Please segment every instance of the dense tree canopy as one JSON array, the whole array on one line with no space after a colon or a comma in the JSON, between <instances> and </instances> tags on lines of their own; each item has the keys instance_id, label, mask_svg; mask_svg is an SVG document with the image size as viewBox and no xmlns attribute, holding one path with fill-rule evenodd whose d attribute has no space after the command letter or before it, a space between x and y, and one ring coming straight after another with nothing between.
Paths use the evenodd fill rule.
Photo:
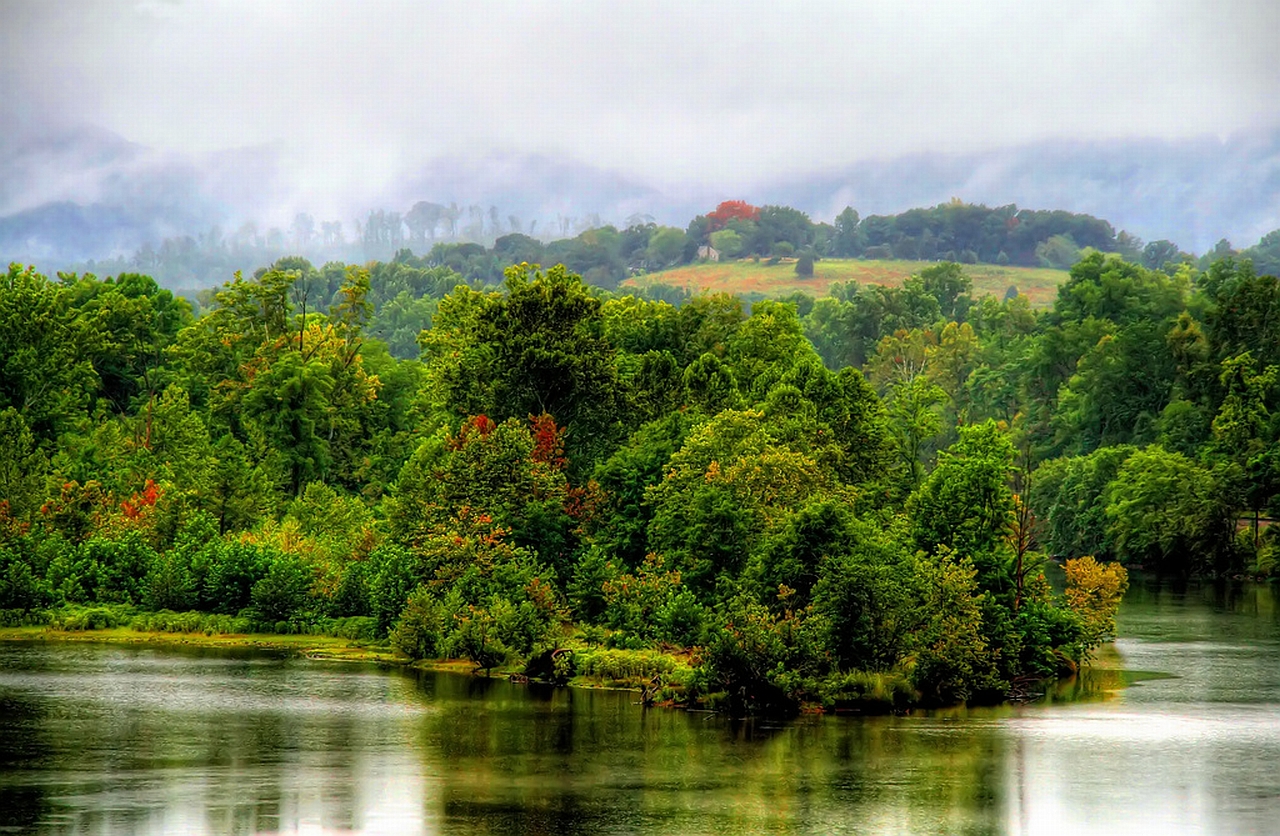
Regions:
<instances>
[{"instance_id":1,"label":"dense tree canopy","mask_svg":"<svg viewBox=\"0 0 1280 836\"><path fill-rule=\"evenodd\" d=\"M563 681L601 642L622 653L696 647L681 694L738 710L887 706L997 699L1017 680L1068 672L1111 635L1126 564L1183 573L1277 572L1277 539L1265 522L1280 508L1280 385L1276 280L1229 256L1201 270L1180 258L1153 267L1089 251L1074 264L1051 309L1035 310L1023 296L977 298L959 253L894 287L835 285L826 297L747 301L727 295L664 298L612 291L600 277L686 258L688 245L732 232L744 253L773 254L783 242L813 257L879 246L1027 256L1049 231L1100 250L1116 237L1092 218L950 204L886 219L847 211L829 228L785 207L724 204L684 232L638 218L624 230L594 228L554 246L512 229L487 248L448 240L447 209L422 205L399 221L432 252L359 267L287 257L247 277L238 273L193 309L143 275L47 277L14 265L0 290L0 609L6 619L73 618L65 613L133 611L148 624L205 625L197 629L329 630L389 642L412 657L466 656L483 669L519 662L533 675ZM1047 554L1070 561L1065 595L1055 594L1040 570Z\"/></svg>"}]
</instances>

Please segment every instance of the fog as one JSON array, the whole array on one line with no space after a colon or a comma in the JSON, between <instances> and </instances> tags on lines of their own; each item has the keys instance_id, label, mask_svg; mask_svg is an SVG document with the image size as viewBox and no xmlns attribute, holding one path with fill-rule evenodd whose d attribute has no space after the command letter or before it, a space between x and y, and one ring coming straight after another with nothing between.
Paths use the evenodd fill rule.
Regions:
<instances>
[{"instance_id":1,"label":"fog","mask_svg":"<svg viewBox=\"0 0 1280 836\"><path fill-rule=\"evenodd\" d=\"M7 47L0 54L0 113L8 127L0 144L0 219L35 211L57 201L123 207L137 226L118 240L255 221L284 226L298 211L349 221L374 208L406 209L416 200L487 204L528 221L594 213L615 224L636 211L679 225L725 198L787 203L828 219L846 202L863 212L889 212L950 198L1092 212L1150 239L1168 237L1200 250L1225 235L1247 245L1280 218L1280 72L1268 49L1280 27L1280 5L1268 2L1025 2L629 3L158 2L56 3L4 1L0 6ZM1217 195L1224 187L1244 193L1235 203Z\"/></svg>"}]
</instances>

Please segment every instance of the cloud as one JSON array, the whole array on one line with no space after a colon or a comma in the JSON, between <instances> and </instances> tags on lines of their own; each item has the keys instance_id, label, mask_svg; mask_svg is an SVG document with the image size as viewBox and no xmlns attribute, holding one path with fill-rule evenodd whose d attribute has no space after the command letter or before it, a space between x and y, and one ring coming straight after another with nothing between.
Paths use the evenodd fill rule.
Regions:
<instances>
[{"instance_id":1,"label":"cloud","mask_svg":"<svg viewBox=\"0 0 1280 836\"><path fill-rule=\"evenodd\" d=\"M0 6L0 25L13 36L0 57L0 116L10 128L0 144L0 172L26 172L0 186L0 213L71 197L82 170L86 193L97 189L106 164L126 180L132 164L191 165L191 187L229 217L261 212L280 224L302 209L321 217L356 213L402 195L410 182L436 200L465 190L446 162L462 160L481 186L495 177L483 165L503 160L570 160L637 195L660 194L680 205L708 196L742 196L847 167L920 155L967 158L1042 142L1180 142L1254 135L1280 124L1280 65L1272 60L1270 42L1280 27L1280 6L1271 2L1100 2L897 0L792 4L756 2L381 2L265 3L240 0L51 3L11 0ZM119 138L126 149L105 163L58 151L43 167L22 142L96 131ZM985 159L975 182L1002 182L998 159ZM527 202L551 207L563 198L543 195Z\"/></svg>"}]
</instances>

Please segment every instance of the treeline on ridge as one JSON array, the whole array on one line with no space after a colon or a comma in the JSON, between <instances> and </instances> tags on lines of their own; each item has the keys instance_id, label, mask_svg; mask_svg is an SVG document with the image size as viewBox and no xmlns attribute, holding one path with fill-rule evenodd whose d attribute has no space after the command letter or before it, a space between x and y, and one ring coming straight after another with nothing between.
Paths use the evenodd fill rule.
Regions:
<instances>
[{"instance_id":1,"label":"treeline on ridge","mask_svg":"<svg viewBox=\"0 0 1280 836\"><path fill-rule=\"evenodd\" d=\"M405 212L372 210L347 238L340 221L317 222L307 213L299 213L288 230L246 224L230 234L216 227L198 236L180 236L140 248L130 256L90 262L77 269L102 274L141 272L157 278L165 286L190 291L217 286L235 271L275 261L289 253L307 253L314 261L392 261L415 256L423 267L450 267L471 282L500 285L506 266L522 263L563 264L593 285L614 290L625 278L709 258L865 258L1000 264L1067 269L1089 250L1115 254L1155 270L1169 263L1189 262L1203 269L1215 260L1238 256L1251 259L1262 273L1280 273L1280 230L1265 235L1257 245L1239 253L1224 239L1198 259L1167 239L1147 243L1099 218L1060 210L1032 210L1009 205L992 208L954 200L931 208L915 208L898 214L863 216L848 206L830 223L813 221L806 213L788 206L756 206L732 199L691 220L684 229L656 224L650 216L633 214L620 227L602 222L600 217L564 218L541 229L514 216L503 218L496 207L459 207L420 201Z\"/></svg>"}]
</instances>

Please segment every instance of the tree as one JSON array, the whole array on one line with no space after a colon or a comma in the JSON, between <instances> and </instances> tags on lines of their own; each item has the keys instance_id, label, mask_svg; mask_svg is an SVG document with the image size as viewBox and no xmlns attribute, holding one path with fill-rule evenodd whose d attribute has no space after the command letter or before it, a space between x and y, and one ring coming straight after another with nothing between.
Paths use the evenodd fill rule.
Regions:
<instances>
[{"instance_id":1,"label":"tree","mask_svg":"<svg viewBox=\"0 0 1280 836\"><path fill-rule=\"evenodd\" d=\"M946 318L962 321L971 302L969 297L972 287L972 280L965 274L961 265L953 262L945 262L923 269L920 273L924 291L934 297L938 301L940 315Z\"/></svg>"},{"instance_id":2,"label":"tree","mask_svg":"<svg viewBox=\"0 0 1280 836\"><path fill-rule=\"evenodd\" d=\"M723 258L733 258L741 253L744 245L743 236L733 229L722 229L711 233L709 238L711 246L718 251Z\"/></svg>"},{"instance_id":3,"label":"tree","mask_svg":"<svg viewBox=\"0 0 1280 836\"><path fill-rule=\"evenodd\" d=\"M11 407L19 411L36 439L51 441L85 410L90 395L98 386L98 377L90 360L99 337L87 324L73 304L69 284L55 284L33 270L13 264L0 282L0 409Z\"/></svg>"},{"instance_id":4,"label":"tree","mask_svg":"<svg viewBox=\"0 0 1280 836\"><path fill-rule=\"evenodd\" d=\"M935 557L922 556L916 560L915 582L919 591L919 621L911 635L916 659L911 672L912 683L930 703L955 704L992 692L1002 693L1008 687L998 679L993 650L984 633L982 612L983 598L977 579L978 573L968 558L962 555L954 557L945 550Z\"/></svg>"},{"instance_id":5,"label":"tree","mask_svg":"<svg viewBox=\"0 0 1280 836\"><path fill-rule=\"evenodd\" d=\"M0 410L0 438L5 440L0 446L0 502L4 507L3 515L18 520L26 520L38 508L48 467L48 460L36 447L36 442L21 414L11 406Z\"/></svg>"},{"instance_id":6,"label":"tree","mask_svg":"<svg viewBox=\"0 0 1280 836\"><path fill-rule=\"evenodd\" d=\"M941 417L936 408L944 402L946 396L943 390L923 377L917 376L908 382L900 383L892 387L886 400L889 423L895 431L899 463L904 473L904 484L907 491L914 490L921 480L924 470L921 457L927 443L937 436L941 428Z\"/></svg>"},{"instance_id":7,"label":"tree","mask_svg":"<svg viewBox=\"0 0 1280 836\"><path fill-rule=\"evenodd\" d=\"M719 204L716 209L706 215L708 223L708 233L723 229L733 220L757 221L761 213L760 209L740 200L728 200Z\"/></svg>"},{"instance_id":8,"label":"tree","mask_svg":"<svg viewBox=\"0 0 1280 836\"><path fill-rule=\"evenodd\" d=\"M1000 592L1007 591L1010 577L999 552L1005 544L1014 509L1013 496L1009 485L1013 460L1013 446L992 421L961 428L958 441L939 455L938 465L908 501L907 509L917 547L932 554L945 549L973 560L977 567L979 584L985 589Z\"/></svg>"},{"instance_id":9,"label":"tree","mask_svg":"<svg viewBox=\"0 0 1280 836\"><path fill-rule=\"evenodd\" d=\"M1153 446L1130 455L1104 491L1109 534L1117 557L1124 563L1142 564L1174 571L1222 570L1231 568L1234 557L1231 550L1233 516L1230 497L1219 475L1184 456Z\"/></svg>"},{"instance_id":10,"label":"tree","mask_svg":"<svg viewBox=\"0 0 1280 836\"><path fill-rule=\"evenodd\" d=\"M656 269L661 269L675 263L680 259L684 249L686 238L684 231L670 227L660 227L652 235L649 240L646 252L646 260Z\"/></svg>"},{"instance_id":11,"label":"tree","mask_svg":"<svg viewBox=\"0 0 1280 836\"><path fill-rule=\"evenodd\" d=\"M332 460L331 447L325 429L328 403L334 387L327 365L318 359L307 360L299 352L286 352L255 375L243 401L244 417L261 432L264 443L282 457L284 471L290 493L297 497L308 482L323 478Z\"/></svg>"},{"instance_id":12,"label":"tree","mask_svg":"<svg viewBox=\"0 0 1280 836\"><path fill-rule=\"evenodd\" d=\"M1164 269L1167 263L1180 261L1181 254L1176 244L1167 240L1160 240L1148 243L1142 252L1142 264L1149 269L1158 270Z\"/></svg>"},{"instance_id":13,"label":"tree","mask_svg":"<svg viewBox=\"0 0 1280 836\"><path fill-rule=\"evenodd\" d=\"M483 414L497 420L549 414L565 431L571 461L586 467L614 434L621 401L613 348L603 337L602 303L588 292L580 277L557 265L544 273L520 264L506 270L505 294L481 294L460 288L443 301L434 328L423 336L424 351L432 379L443 400L442 406L455 416Z\"/></svg>"},{"instance_id":14,"label":"tree","mask_svg":"<svg viewBox=\"0 0 1280 836\"><path fill-rule=\"evenodd\" d=\"M858 212L851 207L846 206L835 220L835 235L831 242L832 250L831 254L837 257L851 258L860 255L865 245L859 226L860 220Z\"/></svg>"},{"instance_id":15,"label":"tree","mask_svg":"<svg viewBox=\"0 0 1280 836\"><path fill-rule=\"evenodd\" d=\"M1082 625L1082 642L1086 654L1115 636L1116 625L1115 618L1121 601L1128 586L1128 575L1124 567L1116 563L1101 564L1091 556L1087 556L1067 561L1064 566L1066 585L1064 596L1068 607L1080 618Z\"/></svg>"},{"instance_id":16,"label":"tree","mask_svg":"<svg viewBox=\"0 0 1280 836\"><path fill-rule=\"evenodd\" d=\"M1053 311L1055 321L1059 323L1074 322L1081 323L1090 318L1107 319L1119 326L1141 321L1171 323L1185 309L1186 277L1174 277L1095 252L1087 255L1072 267L1067 282L1060 286Z\"/></svg>"}]
</instances>

